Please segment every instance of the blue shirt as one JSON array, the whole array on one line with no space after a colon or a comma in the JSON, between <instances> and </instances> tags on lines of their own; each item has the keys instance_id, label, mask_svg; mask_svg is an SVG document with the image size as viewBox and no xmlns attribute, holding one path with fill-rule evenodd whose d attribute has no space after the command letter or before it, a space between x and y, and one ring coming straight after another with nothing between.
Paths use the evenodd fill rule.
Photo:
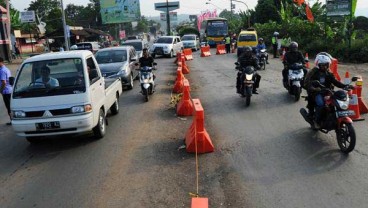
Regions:
<instances>
[{"instance_id":1,"label":"blue shirt","mask_svg":"<svg viewBox=\"0 0 368 208\"><path fill-rule=\"evenodd\" d=\"M1 93L4 94L11 94L13 90L13 88L9 83L9 78L11 75L11 73L9 69L4 65L5 66L0 67L0 77L1 83L4 79L6 81L6 85L4 89Z\"/></svg>"},{"instance_id":2,"label":"blue shirt","mask_svg":"<svg viewBox=\"0 0 368 208\"><path fill-rule=\"evenodd\" d=\"M262 44L258 44L257 46L257 50L258 52L263 49L266 49L266 47L264 43Z\"/></svg>"}]
</instances>

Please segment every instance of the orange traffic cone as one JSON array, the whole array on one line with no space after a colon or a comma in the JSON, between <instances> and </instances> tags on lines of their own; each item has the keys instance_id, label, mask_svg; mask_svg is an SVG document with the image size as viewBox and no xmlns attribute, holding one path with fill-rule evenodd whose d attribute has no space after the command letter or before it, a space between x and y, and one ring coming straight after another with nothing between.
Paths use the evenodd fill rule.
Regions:
<instances>
[{"instance_id":1,"label":"orange traffic cone","mask_svg":"<svg viewBox=\"0 0 368 208\"><path fill-rule=\"evenodd\" d=\"M352 94L352 97L349 104L349 110L355 111L354 112L355 114L349 117L354 121L361 121L365 119L361 117L359 107L357 92L357 90L355 87Z\"/></svg>"},{"instance_id":2,"label":"orange traffic cone","mask_svg":"<svg viewBox=\"0 0 368 208\"><path fill-rule=\"evenodd\" d=\"M350 78L349 71L346 71L344 80L344 84L350 84L351 83Z\"/></svg>"},{"instance_id":3,"label":"orange traffic cone","mask_svg":"<svg viewBox=\"0 0 368 208\"><path fill-rule=\"evenodd\" d=\"M310 66L309 61L308 53L306 53L305 58L307 61L305 65L307 69L308 68L309 70Z\"/></svg>"},{"instance_id":4,"label":"orange traffic cone","mask_svg":"<svg viewBox=\"0 0 368 208\"><path fill-rule=\"evenodd\" d=\"M359 77L356 83L357 95L358 98L359 110L361 114L365 114L368 113L368 109L367 105L362 97L362 91L363 81L362 77Z\"/></svg>"}]
</instances>

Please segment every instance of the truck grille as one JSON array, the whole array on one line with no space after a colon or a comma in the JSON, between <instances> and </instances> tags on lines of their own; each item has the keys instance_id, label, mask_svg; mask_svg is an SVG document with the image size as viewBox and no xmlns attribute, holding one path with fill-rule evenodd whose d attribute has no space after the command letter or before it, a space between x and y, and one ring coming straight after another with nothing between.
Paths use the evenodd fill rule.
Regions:
<instances>
[{"instance_id":1,"label":"truck grille","mask_svg":"<svg viewBox=\"0 0 368 208\"><path fill-rule=\"evenodd\" d=\"M70 108L66 108L64 109L59 109L49 110L52 115L55 116L66 115L71 114L71 110ZM25 112L26 116L26 117L31 118L43 117L43 116L45 112L46 111L28 111L30 112Z\"/></svg>"}]
</instances>

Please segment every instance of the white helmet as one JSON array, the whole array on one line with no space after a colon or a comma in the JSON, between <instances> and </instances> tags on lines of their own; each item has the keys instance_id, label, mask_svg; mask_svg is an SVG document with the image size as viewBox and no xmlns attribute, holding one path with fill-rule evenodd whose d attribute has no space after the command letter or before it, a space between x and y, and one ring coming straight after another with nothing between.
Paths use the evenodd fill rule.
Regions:
<instances>
[{"instance_id":1,"label":"white helmet","mask_svg":"<svg viewBox=\"0 0 368 208\"><path fill-rule=\"evenodd\" d=\"M72 45L70 48L70 50L77 50L78 48L78 46L76 45Z\"/></svg>"},{"instance_id":2,"label":"white helmet","mask_svg":"<svg viewBox=\"0 0 368 208\"><path fill-rule=\"evenodd\" d=\"M315 60L315 65L322 64L327 64L327 62L330 66L331 62L331 58L329 56L322 54L319 55L318 54Z\"/></svg>"},{"instance_id":3,"label":"white helmet","mask_svg":"<svg viewBox=\"0 0 368 208\"><path fill-rule=\"evenodd\" d=\"M279 33L275 31L273 34L274 36L278 36L279 34Z\"/></svg>"}]
</instances>

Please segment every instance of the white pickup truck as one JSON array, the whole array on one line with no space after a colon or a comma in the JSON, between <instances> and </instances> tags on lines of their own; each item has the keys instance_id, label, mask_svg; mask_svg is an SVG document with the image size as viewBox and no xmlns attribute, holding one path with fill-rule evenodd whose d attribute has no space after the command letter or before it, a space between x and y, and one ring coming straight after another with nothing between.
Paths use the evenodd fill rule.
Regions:
<instances>
[{"instance_id":1,"label":"white pickup truck","mask_svg":"<svg viewBox=\"0 0 368 208\"><path fill-rule=\"evenodd\" d=\"M119 98L122 92L122 87L120 79L112 79L104 78L91 51L70 51L65 52L51 53L34 56L24 61L18 70L15 80L13 93L11 98L12 122L12 126L14 130L19 136L26 137L29 142L38 142L41 138L54 135L71 134L92 131L97 139L104 137L106 130L106 116L109 109L113 115L119 113Z\"/></svg>"}]
</instances>

